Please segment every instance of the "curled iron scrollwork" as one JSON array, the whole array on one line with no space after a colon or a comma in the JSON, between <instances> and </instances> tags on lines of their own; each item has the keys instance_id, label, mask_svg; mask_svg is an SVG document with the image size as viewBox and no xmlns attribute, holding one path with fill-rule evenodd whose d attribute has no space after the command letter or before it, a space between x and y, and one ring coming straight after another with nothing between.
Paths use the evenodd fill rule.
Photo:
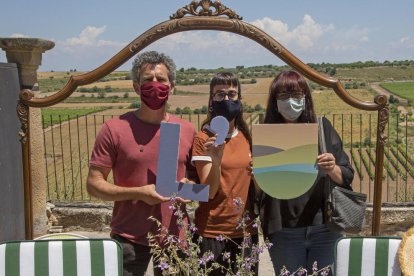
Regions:
<instances>
[{"instance_id":1,"label":"curled iron scrollwork","mask_svg":"<svg viewBox=\"0 0 414 276\"><path fill-rule=\"evenodd\" d=\"M377 95L374 99L375 103L381 106L381 107L378 111L378 138L377 138L381 144L381 145L385 146L388 138L385 134L385 129L388 122L389 116L389 107L387 99L387 97L383 95Z\"/></svg>"},{"instance_id":2,"label":"curled iron scrollwork","mask_svg":"<svg viewBox=\"0 0 414 276\"><path fill-rule=\"evenodd\" d=\"M17 107L17 111L18 117L20 121L21 125L20 132L19 130L20 141L22 144L26 144L27 140L28 125L29 111L29 107L25 104L20 101L19 100Z\"/></svg>"},{"instance_id":3,"label":"curled iron scrollwork","mask_svg":"<svg viewBox=\"0 0 414 276\"><path fill-rule=\"evenodd\" d=\"M28 89L23 89L20 91L19 98L24 101L28 101L32 99L34 96L34 92L32 90Z\"/></svg>"},{"instance_id":4,"label":"curled iron scrollwork","mask_svg":"<svg viewBox=\"0 0 414 276\"><path fill-rule=\"evenodd\" d=\"M378 138L380 142L383 146L385 146L388 138L385 133L385 129L388 122L389 114L389 107L390 106L386 105L379 110L378 127L378 132L379 136Z\"/></svg>"},{"instance_id":5,"label":"curled iron scrollwork","mask_svg":"<svg viewBox=\"0 0 414 276\"><path fill-rule=\"evenodd\" d=\"M230 9L222 4L219 0L214 1L208 0L203 0L199 1L193 1L189 4L177 10L169 19L178 19L183 17L188 14L196 16L228 16L228 18L242 20L242 17L237 14L234 10Z\"/></svg>"}]
</instances>

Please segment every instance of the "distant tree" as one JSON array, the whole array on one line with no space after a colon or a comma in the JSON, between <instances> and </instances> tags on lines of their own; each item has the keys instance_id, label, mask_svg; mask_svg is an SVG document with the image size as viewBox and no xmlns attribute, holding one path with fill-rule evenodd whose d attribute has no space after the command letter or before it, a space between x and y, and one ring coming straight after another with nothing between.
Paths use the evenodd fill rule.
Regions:
<instances>
[{"instance_id":1,"label":"distant tree","mask_svg":"<svg viewBox=\"0 0 414 276\"><path fill-rule=\"evenodd\" d=\"M262 111L263 109L263 108L260 104L256 104L254 108L255 111Z\"/></svg>"},{"instance_id":2,"label":"distant tree","mask_svg":"<svg viewBox=\"0 0 414 276\"><path fill-rule=\"evenodd\" d=\"M389 103L394 104L398 104L399 103L399 99L395 97L392 95L390 95L389 99Z\"/></svg>"},{"instance_id":3,"label":"distant tree","mask_svg":"<svg viewBox=\"0 0 414 276\"><path fill-rule=\"evenodd\" d=\"M202 106L201 110L201 114L207 114L208 112L208 108L205 104L204 106Z\"/></svg>"},{"instance_id":4,"label":"distant tree","mask_svg":"<svg viewBox=\"0 0 414 276\"><path fill-rule=\"evenodd\" d=\"M177 107L175 111L175 114L181 114L182 113L182 109L179 107Z\"/></svg>"},{"instance_id":5,"label":"distant tree","mask_svg":"<svg viewBox=\"0 0 414 276\"><path fill-rule=\"evenodd\" d=\"M140 108L141 107L141 103L138 101L131 103L129 107L130 108Z\"/></svg>"},{"instance_id":6,"label":"distant tree","mask_svg":"<svg viewBox=\"0 0 414 276\"><path fill-rule=\"evenodd\" d=\"M126 92L123 94L123 98L129 98L129 94L130 93Z\"/></svg>"},{"instance_id":7,"label":"distant tree","mask_svg":"<svg viewBox=\"0 0 414 276\"><path fill-rule=\"evenodd\" d=\"M112 87L108 85L107 86L106 85L104 89L105 91L106 92L112 92Z\"/></svg>"},{"instance_id":8,"label":"distant tree","mask_svg":"<svg viewBox=\"0 0 414 276\"><path fill-rule=\"evenodd\" d=\"M182 114L192 114L192 111L190 107L187 106L182 109Z\"/></svg>"},{"instance_id":9,"label":"distant tree","mask_svg":"<svg viewBox=\"0 0 414 276\"><path fill-rule=\"evenodd\" d=\"M180 68L179 71L180 72L184 72L186 70L184 68Z\"/></svg>"},{"instance_id":10,"label":"distant tree","mask_svg":"<svg viewBox=\"0 0 414 276\"><path fill-rule=\"evenodd\" d=\"M101 99L106 97L106 92L104 91L99 91L98 94L98 98L100 98Z\"/></svg>"},{"instance_id":11,"label":"distant tree","mask_svg":"<svg viewBox=\"0 0 414 276\"><path fill-rule=\"evenodd\" d=\"M247 113L251 113L254 112L254 108L253 108L245 102L243 102L243 112Z\"/></svg>"},{"instance_id":12,"label":"distant tree","mask_svg":"<svg viewBox=\"0 0 414 276\"><path fill-rule=\"evenodd\" d=\"M193 113L196 114L201 114L201 110L197 108L195 109L194 109Z\"/></svg>"},{"instance_id":13,"label":"distant tree","mask_svg":"<svg viewBox=\"0 0 414 276\"><path fill-rule=\"evenodd\" d=\"M252 84L258 83L256 82L258 81L254 78L252 78L250 82Z\"/></svg>"}]
</instances>

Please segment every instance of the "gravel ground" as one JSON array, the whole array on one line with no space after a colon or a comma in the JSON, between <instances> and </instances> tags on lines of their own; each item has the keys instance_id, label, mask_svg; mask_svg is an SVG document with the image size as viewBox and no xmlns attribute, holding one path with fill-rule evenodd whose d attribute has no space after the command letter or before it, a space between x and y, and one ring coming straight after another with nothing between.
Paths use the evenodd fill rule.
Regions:
<instances>
[{"instance_id":1,"label":"gravel ground","mask_svg":"<svg viewBox=\"0 0 414 276\"><path fill-rule=\"evenodd\" d=\"M271 261L267 250L266 250L260 255L259 272L259 276L270 276L275 275ZM109 232L95 232L77 231L73 231L70 233L75 233L81 235L91 238L109 238ZM149 276L153 276L152 267L152 263L151 261L147 274ZM260 242L263 243L263 240L261 235L260 238Z\"/></svg>"}]
</instances>

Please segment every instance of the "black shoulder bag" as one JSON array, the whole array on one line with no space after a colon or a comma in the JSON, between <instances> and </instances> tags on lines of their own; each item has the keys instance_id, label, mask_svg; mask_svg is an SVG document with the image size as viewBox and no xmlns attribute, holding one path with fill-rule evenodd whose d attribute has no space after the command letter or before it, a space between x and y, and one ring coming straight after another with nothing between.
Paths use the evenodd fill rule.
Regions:
<instances>
[{"instance_id":1,"label":"black shoulder bag","mask_svg":"<svg viewBox=\"0 0 414 276\"><path fill-rule=\"evenodd\" d=\"M360 232L363 228L365 224L366 194L358 193L340 186L336 185L330 180L329 176L326 176L325 187L324 189L325 193L325 225L332 231L343 233L351 233L355 234ZM318 118L319 142L322 154L326 152L326 146L322 118Z\"/></svg>"}]
</instances>

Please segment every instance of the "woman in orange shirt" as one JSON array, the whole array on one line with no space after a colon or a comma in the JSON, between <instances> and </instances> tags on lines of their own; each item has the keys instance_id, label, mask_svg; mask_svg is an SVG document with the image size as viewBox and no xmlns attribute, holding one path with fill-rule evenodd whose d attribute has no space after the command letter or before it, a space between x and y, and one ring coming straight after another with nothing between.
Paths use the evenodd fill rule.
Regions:
<instances>
[{"instance_id":1,"label":"woman in orange shirt","mask_svg":"<svg viewBox=\"0 0 414 276\"><path fill-rule=\"evenodd\" d=\"M195 225L197 229L197 235L202 237L200 244L200 256L209 251L213 254L210 258L228 268L228 258L231 262L233 272L237 271L237 263L236 256L241 253L241 246L247 247L244 253L245 257L249 255L253 245L258 243L257 229L255 228L252 207L248 200L248 196L251 179L250 167L251 157L251 137L246 123L243 118L240 82L234 74L223 72L215 75L210 83L209 112L202 129L196 136L193 143L192 161L195 165L201 182L210 185L209 202L201 202L195 213ZM218 115L225 117L229 122L229 131L225 143L215 147L216 135L211 131L210 124L211 120ZM245 227L238 226L244 213L249 214ZM225 275L224 271L217 269L208 275ZM249 268L257 274L259 264Z\"/></svg>"}]
</instances>

